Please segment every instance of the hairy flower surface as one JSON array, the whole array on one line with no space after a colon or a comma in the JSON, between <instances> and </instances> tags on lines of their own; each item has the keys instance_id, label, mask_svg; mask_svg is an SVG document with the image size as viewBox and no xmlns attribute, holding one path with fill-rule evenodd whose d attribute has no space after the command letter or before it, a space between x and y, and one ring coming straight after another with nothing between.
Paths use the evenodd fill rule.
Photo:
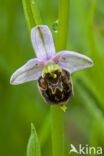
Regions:
<instances>
[{"instance_id":1,"label":"hairy flower surface","mask_svg":"<svg viewBox=\"0 0 104 156\"><path fill-rule=\"evenodd\" d=\"M48 27L49 26L44 25L40 25L36 27L34 27L31 31L31 38L32 44L36 54L37 58L34 58L30 60L24 65L15 72L13 74L11 77L10 82L11 84L16 85L20 84L34 80L38 80L38 85L40 89L41 86L41 92L46 96L45 101L46 99L47 103L54 104L58 104L56 103L62 104L65 99L66 94L65 90L69 91L70 90L69 94L72 96L72 87L70 78L69 78L71 73L77 70L87 68L92 66L93 65L93 61L88 57L79 53L70 51L61 51L57 53L56 52L53 39L51 32ZM69 84L68 89L66 85L66 84L68 83ZM49 94L50 95L46 95L46 92ZM69 98L69 96L66 100L66 102ZM47 88L48 88L48 92L47 92ZM57 94L57 96L54 95Z\"/></svg>"}]
</instances>

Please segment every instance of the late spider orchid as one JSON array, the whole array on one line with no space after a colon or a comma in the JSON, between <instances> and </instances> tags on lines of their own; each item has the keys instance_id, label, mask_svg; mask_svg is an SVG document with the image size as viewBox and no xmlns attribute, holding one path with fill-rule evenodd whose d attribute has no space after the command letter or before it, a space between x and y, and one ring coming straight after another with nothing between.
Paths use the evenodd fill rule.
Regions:
<instances>
[{"instance_id":1,"label":"late spider orchid","mask_svg":"<svg viewBox=\"0 0 104 156\"><path fill-rule=\"evenodd\" d=\"M20 68L14 73L13 74L10 80L10 84L16 85L20 84L34 80L38 80L38 86L41 93L44 98L48 104L55 104L61 106L66 106L64 105L73 95L72 88L72 84L70 76L70 72L71 73L77 70L82 69L93 66L93 61L88 57L79 53L70 51L61 51L57 53L56 54L53 38L51 32L48 27L49 26L42 25L38 25L40 26L34 27L31 31L31 39L37 58L32 59L30 60L24 65Z\"/></svg>"}]
</instances>

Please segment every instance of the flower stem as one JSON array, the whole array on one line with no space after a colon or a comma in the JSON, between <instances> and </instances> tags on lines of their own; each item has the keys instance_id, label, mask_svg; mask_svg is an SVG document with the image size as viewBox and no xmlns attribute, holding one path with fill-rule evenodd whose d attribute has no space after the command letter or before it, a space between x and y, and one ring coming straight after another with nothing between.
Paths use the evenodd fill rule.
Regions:
<instances>
[{"instance_id":1,"label":"flower stem","mask_svg":"<svg viewBox=\"0 0 104 156\"><path fill-rule=\"evenodd\" d=\"M64 154L64 149L63 147L64 145L63 140L64 142L63 127L63 113L61 109L57 106L51 106L51 110L52 124L52 148L53 156L63 156Z\"/></svg>"},{"instance_id":2,"label":"flower stem","mask_svg":"<svg viewBox=\"0 0 104 156\"><path fill-rule=\"evenodd\" d=\"M57 106L51 106L51 110L52 126L52 148L53 156L64 156L64 138L63 121L63 113L61 109ZM69 4L70 0L59 0L59 16L58 31L56 41L56 51L59 51L65 49L67 41L68 28L69 26L68 27L69 19Z\"/></svg>"},{"instance_id":3,"label":"flower stem","mask_svg":"<svg viewBox=\"0 0 104 156\"><path fill-rule=\"evenodd\" d=\"M68 29L69 25L69 8L70 0L59 0L59 17L58 22L59 20L58 25L58 31L56 41L56 51L65 50L67 42Z\"/></svg>"}]
</instances>

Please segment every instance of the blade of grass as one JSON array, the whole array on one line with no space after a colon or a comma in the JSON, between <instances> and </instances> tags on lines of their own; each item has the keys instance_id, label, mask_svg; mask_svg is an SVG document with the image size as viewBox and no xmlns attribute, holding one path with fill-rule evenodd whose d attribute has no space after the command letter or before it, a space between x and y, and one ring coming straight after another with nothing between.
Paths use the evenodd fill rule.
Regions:
<instances>
[{"instance_id":1,"label":"blade of grass","mask_svg":"<svg viewBox=\"0 0 104 156\"><path fill-rule=\"evenodd\" d=\"M27 156L41 156L40 148L40 144L39 143L37 134L34 126L32 122L31 124L31 135L28 142L27 149Z\"/></svg>"},{"instance_id":2,"label":"blade of grass","mask_svg":"<svg viewBox=\"0 0 104 156\"><path fill-rule=\"evenodd\" d=\"M91 129L91 130L93 134L93 136L91 133L90 142L91 143L96 144L96 146L98 142L101 138L102 140L104 136L104 117L102 111L97 107L96 102L90 95L87 91L86 93L86 91L81 83L77 83L77 81L75 82L76 90L78 91L79 95L80 96L82 101L84 101L81 103L83 103L86 109L90 114L93 120L93 125ZM94 139L94 140L91 139L95 138ZM95 127L96 125L96 129ZM102 135L99 135L100 134Z\"/></svg>"},{"instance_id":3,"label":"blade of grass","mask_svg":"<svg viewBox=\"0 0 104 156\"><path fill-rule=\"evenodd\" d=\"M38 7L36 3L36 0L31 0L31 8L33 16L34 22L35 20L36 25L42 25L42 21L40 15L40 13Z\"/></svg>"},{"instance_id":4,"label":"blade of grass","mask_svg":"<svg viewBox=\"0 0 104 156\"><path fill-rule=\"evenodd\" d=\"M26 20L27 25L29 32L29 34L31 34L31 30L36 24L34 20L33 15L31 9L30 0L22 0L24 12Z\"/></svg>"}]
</instances>

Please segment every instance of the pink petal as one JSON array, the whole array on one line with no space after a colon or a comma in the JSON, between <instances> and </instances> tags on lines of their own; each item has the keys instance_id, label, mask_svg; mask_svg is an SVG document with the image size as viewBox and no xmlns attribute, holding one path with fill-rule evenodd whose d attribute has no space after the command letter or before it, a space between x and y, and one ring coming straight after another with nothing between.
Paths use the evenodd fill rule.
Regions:
<instances>
[{"instance_id":1,"label":"pink petal","mask_svg":"<svg viewBox=\"0 0 104 156\"><path fill-rule=\"evenodd\" d=\"M40 25L36 27L34 27L31 31L31 38L34 49L36 53L36 55L39 59L44 60L42 59L46 59L46 60L51 58L51 57L55 55L56 52L55 51L54 43L53 38L51 32L48 27L49 26L44 25Z\"/></svg>"},{"instance_id":2,"label":"pink petal","mask_svg":"<svg viewBox=\"0 0 104 156\"><path fill-rule=\"evenodd\" d=\"M41 76L43 67L42 62L39 62L38 59L32 59L30 60L25 64L21 67L15 72L13 74L11 77L10 82L11 84L16 85L24 83L29 81L36 80Z\"/></svg>"},{"instance_id":3,"label":"pink petal","mask_svg":"<svg viewBox=\"0 0 104 156\"><path fill-rule=\"evenodd\" d=\"M70 73L71 73L77 70L87 68L93 66L93 61L88 57L79 53L70 51L61 51L55 55L56 56L52 58L53 62L57 63L60 67L64 68L70 71Z\"/></svg>"}]
</instances>

